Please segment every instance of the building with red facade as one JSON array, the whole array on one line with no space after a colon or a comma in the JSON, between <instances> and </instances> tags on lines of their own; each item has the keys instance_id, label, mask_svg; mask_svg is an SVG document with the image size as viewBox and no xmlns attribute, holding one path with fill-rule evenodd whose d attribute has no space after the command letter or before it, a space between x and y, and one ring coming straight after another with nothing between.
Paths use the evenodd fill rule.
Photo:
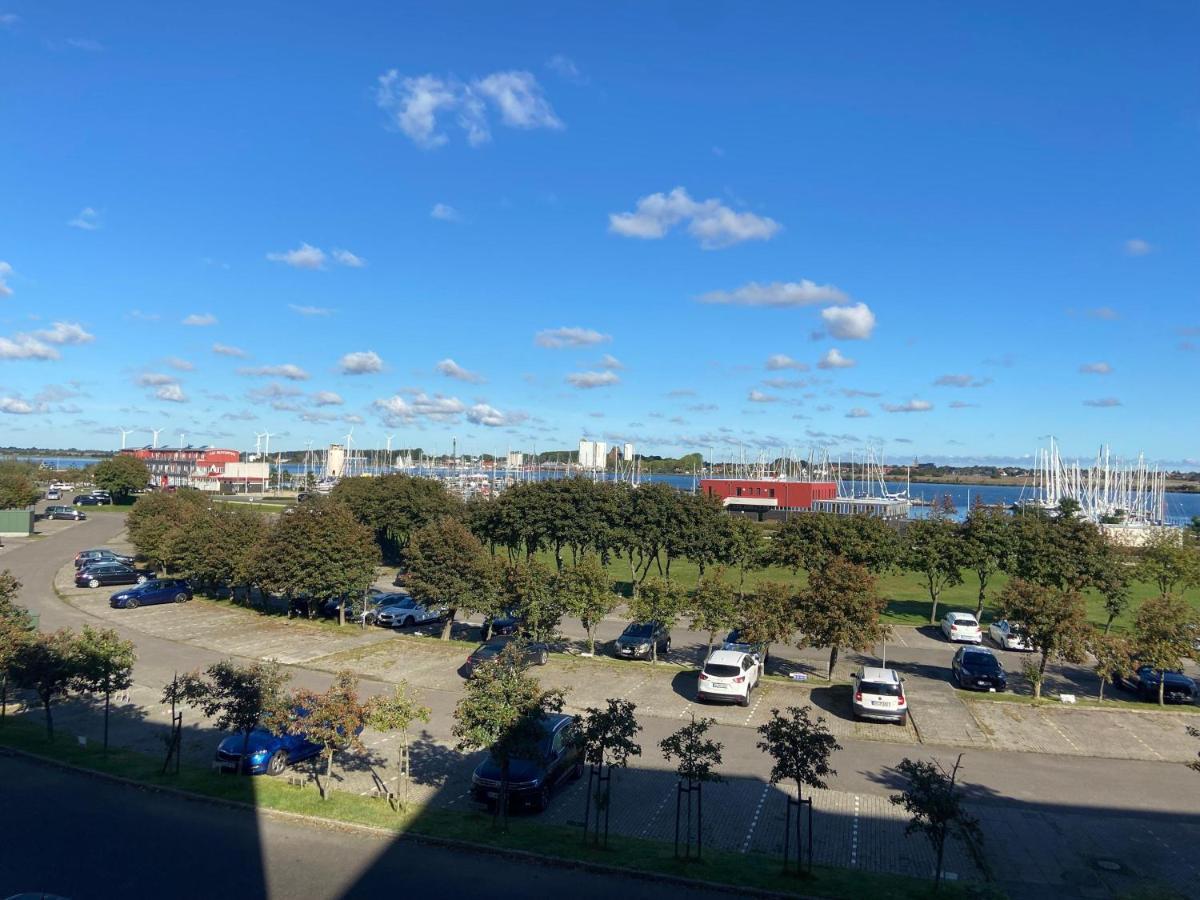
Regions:
<instances>
[{"instance_id":1,"label":"building with red facade","mask_svg":"<svg viewBox=\"0 0 1200 900\"><path fill-rule=\"evenodd\" d=\"M815 500L829 500L837 497L837 484L833 481L821 481L772 478L743 479L738 478L706 478L700 480L700 489L703 494L720 498L726 507L751 509L810 510Z\"/></svg>"},{"instance_id":2,"label":"building with red facade","mask_svg":"<svg viewBox=\"0 0 1200 900\"><path fill-rule=\"evenodd\" d=\"M188 446L183 448L161 447L146 447L120 450L122 454L132 456L142 461L150 472L152 486L160 488L176 487L190 487L202 490L224 493L262 492L269 480L269 464L264 462L242 463L240 453L235 450L212 448L200 448Z\"/></svg>"}]
</instances>

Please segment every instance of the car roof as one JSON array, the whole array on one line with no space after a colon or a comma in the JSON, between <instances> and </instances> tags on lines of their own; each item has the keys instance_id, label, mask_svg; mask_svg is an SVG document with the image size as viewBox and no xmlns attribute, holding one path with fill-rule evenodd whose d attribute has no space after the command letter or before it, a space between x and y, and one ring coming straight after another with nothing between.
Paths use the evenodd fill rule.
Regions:
<instances>
[{"instance_id":1,"label":"car roof","mask_svg":"<svg viewBox=\"0 0 1200 900\"><path fill-rule=\"evenodd\" d=\"M894 669L878 667L870 667L864 666L862 670L860 680L870 682L895 683L899 683L900 679L898 675Z\"/></svg>"},{"instance_id":2,"label":"car roof","mask_svg":"<svg viewBox=\"0 0 1200 900\"><path fill-rule=\"evenodd\" d=\"M965 656L970 655L985 655L993 657L995 655L989 647L964 647L960 648L960 652Z\"/></svg>"},{"instance_id":3,"label":"car roof","mask_svg":"<svg viewBox=\"0 0 1200 900\"><path fill-rule=\"evenodd\" d=\"M948 612L946 617L952 619L968 619L972 621L976 621L974 614L968 612L956 611Z\"/></svg>"},{"instance_id":4,"label":"car roof","mask_svg":"<svg viewBox=\"0 0 1200 900\"><path fill-rule=\"evenodd\" d=\"M743 658L747 656L745 652L734 650L723 649L712 652L707 661L709 663L732 665L740 665Z\"/></svg>"}]
</instances>

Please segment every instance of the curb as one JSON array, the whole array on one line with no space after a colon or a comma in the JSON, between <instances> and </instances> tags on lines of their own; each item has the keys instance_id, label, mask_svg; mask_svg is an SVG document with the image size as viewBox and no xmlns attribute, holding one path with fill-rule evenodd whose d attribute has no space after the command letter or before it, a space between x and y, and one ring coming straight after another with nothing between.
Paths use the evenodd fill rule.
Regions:
<instances>
[{"instance_id":1,"label":"curb","mask_svg":"<svg viewBox=\"0 0 1200 900\"><path fill-rule=\"evenodd\" d=\"M767 900L828 900L811 895L781 892L627 868L621 866L571 859L458 839L426 835L409 831L402 832L338 820L306 815L200 794L183 789L151 784L65 762L27 751L0 745L0 756L10 756L122 786L241 811L246 811L316 827L361 833L441 847L503 857L554 868L575 870L690 888L700 888L738 896L763 898Z\"/></svg>"}]
</instances>

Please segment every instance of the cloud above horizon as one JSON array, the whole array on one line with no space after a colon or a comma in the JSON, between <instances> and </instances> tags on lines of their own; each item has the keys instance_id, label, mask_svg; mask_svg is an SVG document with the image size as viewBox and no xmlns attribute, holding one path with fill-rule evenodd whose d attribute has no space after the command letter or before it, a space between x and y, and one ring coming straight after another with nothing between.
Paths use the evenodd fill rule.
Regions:
<instances>
[{"instance_id":1,"label":"cloud above horizon","mask_svg":"<svg viewBox=\"0 0 1200 900\"><path fill-rule=\"evenodd\" d=\"M609 215L609 231L620 236L648 240L662 239L677 225L686 222L688 233L697 240L703 249L722 249L750 240L769 240L783 227L775 220L748 212L736 212L716 199L695 201L683 187L676 187L669 194L657 193L639 198L633 212L614 213Z\"/></svg>"}]
</instances>

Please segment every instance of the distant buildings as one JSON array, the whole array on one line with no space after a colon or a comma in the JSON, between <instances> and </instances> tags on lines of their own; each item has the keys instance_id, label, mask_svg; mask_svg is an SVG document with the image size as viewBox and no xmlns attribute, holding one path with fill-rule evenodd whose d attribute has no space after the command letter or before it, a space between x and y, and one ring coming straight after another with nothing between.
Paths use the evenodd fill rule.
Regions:
<instances>
[{"instance_id":1,"label":"distant buildings","mask_svg":"<svg viewBox=\"0 0 1200 900\"><path fill-rule=\"evenodd\" d=\"M189 446L184 448L154 447L122 449L120 454L134 457L142 461L150 472L151 485L160 488L188 487L223 494L264 492L270 479L270 467L268 462L242 462L240 453L235 450L212 448L198 448Z\"/></svg>"}]
</instances>

